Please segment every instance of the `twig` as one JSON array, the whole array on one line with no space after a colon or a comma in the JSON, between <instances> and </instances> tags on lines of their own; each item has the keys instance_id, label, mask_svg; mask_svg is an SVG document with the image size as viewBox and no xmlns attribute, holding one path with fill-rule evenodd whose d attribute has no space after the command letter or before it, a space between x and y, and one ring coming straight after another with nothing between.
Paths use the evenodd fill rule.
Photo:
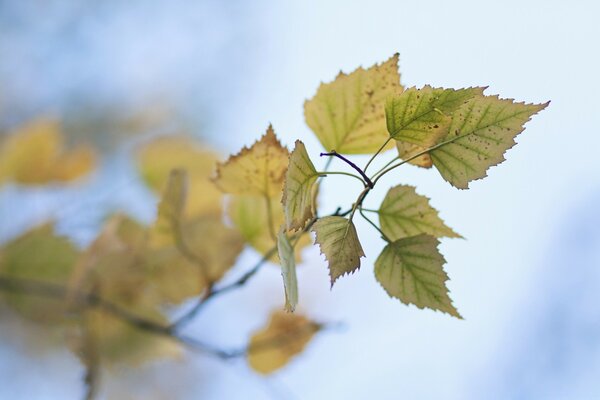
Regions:
<instances>
[{"instance_id":1,"label":"twig","mask_svg":"<svg viewBox=\"0 0 600 400\"><path fill-rule=\"evenodd\" d=\"M342 155L338 153L334 150L330 151L332 152L324 153L320 153L320 156L334 156L339 158L345 162L358 172L366 183L369 188L373 188L373 183L360 167L359 167L354 163Z\"/></svg>"}]
</instances>

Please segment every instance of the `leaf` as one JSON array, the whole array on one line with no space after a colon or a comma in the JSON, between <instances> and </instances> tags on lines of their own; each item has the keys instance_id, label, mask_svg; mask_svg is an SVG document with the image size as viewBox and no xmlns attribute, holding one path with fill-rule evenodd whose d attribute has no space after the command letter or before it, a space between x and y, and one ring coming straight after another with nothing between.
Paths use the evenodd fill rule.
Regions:
<instances>
[{"instance_id":1,"label":"leaf","mask_svg":"<svg viewBox=\"0 0 600 400\"><path fill-rule=\"evenodd\" d=\"M396 141L396 145L400 159L405 160L409 163L423 168L430 168L433 166L433 162L429 153L425 153L413 158L412 157L427 150L427 148L423 147L410 143L406 142Z\"/></svg>"},{"instance_id":2,"label":"leaf","mask_svg":"<svg viewBox=\"0 0 600 400\"><path fill-rule=\"evenodd\" d=\"M217 154L200 146L197 142L183 136L169 136L156 139L141 147L136 155L138 169L144 181L155 193L162 194L166 188L170 173L173 169L186 170L188 178L187 190L188 198L185 206L184 215L191 218L207 213L220 213L222 209L222 194L210 180L215 165L218 159Z\"/></svg>"},{"instance_id":3,"label":"leaf","mask_svg":"<svg viewBox=\"0 0 600 400\"><path fill-rule=\"evenodd\" d=\"M209 214L185 221L181 227L182 237L189 255L184 255L181 249L175 244L168 245L156 248L146 248L139 262L143 262L147 281L147 291L160 303L179 304L193 296L197 296L206 290L208 284L217 282L233 267L238 256L243 248L243 240L237 231L224 225L220 215ZM209 283L204 277L206 273Z\"/></svg>"},{"instance_id":4,"label":"leaf","mask_svg":"<svg viewBox=\"0 0 600 400\"><path fill-rule=\"evenodd\" d=\"M294 312L296 306L298 302L298 290L295 259L294 254L294 250L284 230L280 229L277 239L277 244L278 252L281 264L281 268L284 285L285 295L285 312Z\"/></svg>"},{"instance_id":5,"label":"leaf","mask_svg":"<svg viewBox=\"0 0 600 400\"><path fill-rule=\"evenodd\" d=\"M439 242L435 237L425 234L403 238L389 244L385 247L375 263L375 277L389 295L400 300L406 304L413 304L420 308L428 308L442 311L458 318L462 318L451 302L444 282L449 279L443 269L444 259L437 249Z\"/></svg>"},{"instance_id":6,"label":"leaf","mask_svg":"<svg viewBox=\"0 0 600 400\"><path fill-rule=\"evenodd\" d=\"M360 258L365 256L357 235L354 225L351 221L343 217L337 216L327 216L317 220L313 227L316 237L315 244L319 244L321 252L328 259L330 277L332 286L339 277L349 273L355 272L360 266Z\"/></svg>"},{"instance_id":7,"label":"leaf","mask_svg":"<svg viewBox=\"0 0 600 400\"><path fill-rule=\"evenodd\" d=\"M271 235L269 227L270 221L275 230L284 223L284 219L283 206L277 197L270 198L270 202L272 211L272 221L269 220L266 199L258 196L247 196L239 195L231 198L227 208L227 214L246 242L262 255L265 255L276 246L276 241ZM295 246L296 262L301 263L301 251L307 246L311 244L310 235L304 234ZM274 254L270 259L272 262L279 263L278 255Z\"/></svg>"},{"instance_id":8,"label":"leaf","mask_svg":"<svg viewBox=\"0 0 600 400\"><path fill-rule=\"evenodd\" d=\"M75 180L89 173L94 167L96 163L96 156L93 150L87 146L80 146L69 150L65 149L64 139L59 122L54 120L41 118L23 125L10 135L4 139L0 145L0 182L11 180L23 184L43 184L55 181L66 182Z\"/></svg>"},{"instance_id":9,"label":"leaf","mask_svg":"<svg viewBox=\"0 0 600 400\"><path fill-rule=\"evenodd\" d=\"M429 147L437 142L440 137L446 134L451 121L450 114L466 102L476 96L482 96L484 88L450 89L436 88L426 85L422 89L410 88L399 95L387 99L385 107L387 127L390 136L397 141L407 142L422 147Z\"/></svg>"},{"instance_id":10,"label":"leaf","mask_svg":"<svg viewBox=\"0 0 600 400\"><path fill-rule=\"evenodd\" d=\"M251 337L248 349L248 362L251 368L262 374L269 374L283 367L296 355L302 352L314 335L320 329L320 325L309 320L305 317L297 314L289 314L282 312L274 312L271 316L268 326L258 331Z\"/></svg>"},{"instance_id":11,"label":"leaf","mask_svg":"<svg viewBox=\"0 0 600 400\"><path fill-rule=\"evenodd\" d=\"M304 113L306 122L313 131L327 151L335 150L339 153L350 154L367 154L374 153L389 137L386 130L384 105L387 97L401 93L403 89L400 83L400 77L398 71L398 53L380 65L375 65L366 70L360 67L348 75L341 72L332 83L321 84L315 96L304 103ZM385 148L392 148L391 144Z\"/></svg>"},{"instance_id":12,"label":"leaf","mask_svg":"<svg viewBox=\"0 0 600 400\"><path fill-rule=\"evenodd\" d=\"M152 229L150 237L152 247L158 247L175 243L177 239L177 235L181 234L181 228L183 221L183 213L185 206L187 195L187 171L179 169L174 169L171 172L166 186L158 205L157 218Z\"/></svg>"},{"instance_id":13,"label":"leaf","mask_svg":"<svg viewBox=\"0 0 600 400\"><path fill-rule=\"evenodd\" d=\"M287 169L289 153L287 149L283 147L276 137L273 129L270 125L265 134L249 148L243 148L238 154L231 156L226 162L217 164L216 176L212 179L223 192L238 195L253 195L269 197L280 196L283 184L285 173Z\"/></svg>"},{"instance_id":14,"label":"leaf","mask_svg":"<svg viewBox=\"0 0 600 400\"><path fill-rule=\"evenodd\" d=\"M465 104L454 113L448 134L440 139L440 143L430 153L434 164L444 179L457 188L467 189L470 181L483 178L487 175L486 171L491 166L496 165L505 160L504 152L515 145L514 137L524 130L524 125L534 115L545 108L550 103L536 104L515 103L512 99L500 99L496 96L478 97Z\"/></svg>"},{"instance_id":15,"label":"leaf","mask_svg":"<svg viewBox=\"0 0 600 400\"><path fill-rule=\"evenodd\" d=\"M378 211L379 215L380 225L383 232L390 240L394 241L401 238L413 236L424 233L437 237L452 237L457 238L461 237L450 228L439 218L438 213L434 208L430 206L428 198L417 194L414 187L405 185L399 185L390 189L386 195Z\"/></svg>"},{"instance_id":16,"label":"leaf","mask_svg":"<svg viewBox=\"0 0 600 400\"><path fill-rule=\"evenodd\" d=\"M17 279L25 279L47 284L66 285L77 260L78 252L70 241L63 237L55 235L53 225L45 224L30 231L10 242L0 249L0 276ZM0 292L8 304L26 318L42 323L54 323L63 322L66 302L61 299L51 299L23 293Z\"/></svg>"},{"instance_id":17,"label":"leaf","mask_svg":"<svg viewBox=\"0 0 600 400\"><path fill-rule=\"evenodd\" d=\"M307 221L314 217L314 208L312 192L312 188L318 177L318 174L306 151L304 144L301 141L297 140L289 159L289 165L285 177L282 202L285 214L286 226L287 230L296 230L303 229Z\"/></svg>"}]
</instances>

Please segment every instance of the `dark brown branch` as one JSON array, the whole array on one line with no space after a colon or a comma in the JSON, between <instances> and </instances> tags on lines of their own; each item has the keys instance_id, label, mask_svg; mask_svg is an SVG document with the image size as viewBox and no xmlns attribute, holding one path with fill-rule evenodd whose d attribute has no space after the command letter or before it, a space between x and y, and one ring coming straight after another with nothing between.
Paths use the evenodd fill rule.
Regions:
<instances>
[{"instance_id":1,"label":"dark brown branch","mask_svg":"<svg viewBox=\"0 0 600 400\"><path fill-rule=\"evenodd\" d=\"M342 155L338 153L334 150L330 151L332 152L324 153L320 153L320 156L334 156L339 158L345 162L359 173L366 183L368 187L372 189L373 187L373 183L370 179L364 172L363 170L354 163Z\"/></svg>"}]
</instances>

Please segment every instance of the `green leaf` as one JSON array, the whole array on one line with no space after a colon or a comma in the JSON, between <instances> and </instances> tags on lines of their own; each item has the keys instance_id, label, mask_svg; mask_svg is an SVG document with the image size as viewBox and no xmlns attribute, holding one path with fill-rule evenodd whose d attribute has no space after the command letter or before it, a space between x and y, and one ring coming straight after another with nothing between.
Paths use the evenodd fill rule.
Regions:
<instances>
[{"instance_id":1,"label":"green leaf","mask_svg":"<svg viewBox=\"0 0 600 400\"><path fill-rule=\"evenodd\" d=\"M314 209L312 193L312 188L318 177L317 172L307 153L305 146L301 141L297 140L289 159L289 165L286 173L283 194L282 203L284 207L286 226L287 230L296 230L304 228L307 221L314 217Z\"/></svg>"},{"instance_id":2,"label":"green leaf","mask_svg":"<svg viewBox=\"0 0 600 400\"><path fill-rule=\"evenodd\" d=\"M444 179L457 188L467 189L470 181L487 177L487 169L504 161L504 152L515 145L514 137L524 130L524 125L534 115L545 108L550 103L538 104L515 103L513 99L500 99L496 96L477 97L465 104L454 113L448 133L430 153L434 164Z\"/></svg>"},{"instance_id":3,"label":"green leaf","mask_svg":"<svg viewBox=\"0 0 600 400\"><path fill-rule=\"evenodd\" d=\"M249 148L244 148L237 154L230 157L226 162L217 164L216 176L212 179L223 192L238 195L249 195L264 196L270 198L276 195L280 196L284 178L287 169L289 154L287 148L283 147L276 136L272 126L269 126L265 134Z\"/></svg>"},{"instance_id":4,"label":"green leaf","mask_svg":"<svg viewBox=\"0 0 600 400\"><path fill-rule=\"evenodd\" d=\"M316 235L316 244L319 244L321 252L325 256L328 261L330 277L332 286L339 277L349 273L355 272L360 266L360 258L365 256L359 240L357 234L354 224L349 220L343 217L337 216L328 216L319 219L313 226L313 230Z\"/></svg>"},{"instance_id":5,"label":"green leaf","mask_svg":"<svg viewBox=\"0 0 600 400\"><path fill-rule=\"evenodd\" d=\"M400 239L386 246L375 263L375 275L377 280L390 296L398 299L406 304L413 304L420 308L428 308L442 311L458 318L462 318L453 305L444 282L449 279L443 269L444 259L437 249L438 239L426 234Z\"/></svg>"},{"instance_id":6,"label":"green leaf","mask_svg":"<svg viewBox=\"0 0 600 400\"><path fill-rule=\"evenodd\" d=\"M388 238L393 241L406 237L414 236L419 234L424 233L437 237L452 237L456 238L461 237L450 228L439 218L437 210L430 206L428 198L417 194L414 187L405 185L398 185L389 190L378 211L381 229Z\"/></svg>"},{"instance_id":7,"label":"green leaf","mask_svg":"<svg viewBox=\"0 0 600 400\"><path fill-rule=\"evenodd\" d=\"M285 305L285 310L288 312L293 312L298 302L298 290L294 250L286 235L285 231L281 228L278 234L277 241L278 252L280 260L286 300Z\"/></svg>"},{"instance_id":8,"label":"green leaf","mask_svg":"<svg viewBox=\"0 0 600 400\"><path fill-rule=\"evenodd\" d=\"M385 123L385 116L384 105L386 97L403 92L398 71L398 53L380 65L375 65L367 69L359 68L349 74L340 73L332 83L321 84L315 96L304 103L304 112L306 122L316 135L326 150L335 150L340 153L349 154L369 154L375 152L388 138ZM392 148L391 144L386 148Z\"/></svg>"},{"instance_id":9,"label":"green leaf","mask_svg":"<svg viewBox=\"0 0 600 400\"><path fill-rule=\"evenodd\" d=\"M66 285L77 261L79 255L77 250L68 239L55 235L53 225L45 224L30 231L10 242L0 249L0 276L16 279L25 279L47 284ZM9 305L25 317L40 323L55 323L64 322L66 303L63 299L50 299L25 293L12 292L0 293Z\"/></svg>"},{"instance_id":10,"label":"green leaf","mask_svg":"<svg viewBox=\"0 0 600 400\"><path fill-rule=\"evenodd\" d=\"M387 127L389 134L393 139L424 147L428 147L436 143L440 137L446 134L451 121L450 114L466 102L476 96L481 96L485 88L448 89L436 88L426 85L421 89L411 88L399 95L388 99L385 106Z\"/></svg>"}]
</instances>

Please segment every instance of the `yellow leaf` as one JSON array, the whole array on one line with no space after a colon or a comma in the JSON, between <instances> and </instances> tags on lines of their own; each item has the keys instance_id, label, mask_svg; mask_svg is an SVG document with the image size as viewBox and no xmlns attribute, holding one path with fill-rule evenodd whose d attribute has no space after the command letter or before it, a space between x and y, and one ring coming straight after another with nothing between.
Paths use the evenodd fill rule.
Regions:
<instances>
[{"instance_id":1,"label":"yellow leaf","mask_svg":"<svg viewBox=\"0 0 600 400\"><path fill-rule=\"evenodd\" d=\"M426 153L411 159L414 156L427 150L427 148L416 145L411 143L398 141L397 140L396 144L398 152L400 159L409 160L408 163L421 167L426 168L431 168L433 164L430 154Z\"/></svg>"},{"instance_id":2,"label":"yellow leaf","mask_svg":"<svg viewBox=\"0 0 600 400\"><path fill-rule=\"evenodd\" d=\"M281 192L288 161L289 153L287 148L283 147L276 137L273 129L270 125L265 134L249 148L244 148L237 154L230 157L226 162L218 164L214 182L223 192L238 195L252 195L270 197L281 196Z\"/></svg>"},{"instance_id":3,"label":"yellow leaf","mask_svg":"<svg viewBox=\"0 0 600 400\"><path fill-rule=\"evenodd\" d=\"M251 368L262 374L269 374L283 367L296 355L302 352L314 335L320 329L320 325L309 320L305 317L297 314L289 314L282 312L274 312L271 316L268 326L255 333L251 338L248 350L248 361Z\"/></svg>"},{"instance_id":4,"label":"yellow leaf","mask_svg":"<svg viewBox=\"0 0 600 400\"><path fill-rule=\"evenodd\" d=\"M174 243L177 239L176 235L180 235L180 231L182 223L182 217L187 197L187 171L179 169L174 169L171 172L161 199L159 203L157 217L151 233L151 247L158 247Z\"/></svg>"},{"instance_id":5,"label":"yellow leaf","mask_svg":"<svg viewBox=\"0 0 600 400\"><path fill-rule=\"evenodd\" d=\"M307 221L314 217L315 207L313 203L312 188L318 177L318 174L307 153L305 146L301 141L297 140L289 159L289 165L286 173L282 201L284 207L286 227L289 230L298 230L304 228Z\"/></svg>"},{"instance_id":6,"label":"yellow leaf","mask_svg":"<svg viewBox=\"0 0 600 400\"><path fill-rule=\"evenodd\" d=\"M313 227L316 237L315 244L319 244L321 253L324 254L328 262L331 285L341 276L355 272L360 266L360 258L365 256L359 240L357 234L354 224L346 218L338 216L327 216L317 220Z\"/></svg>"},{"instance_id":7,"label":"yellow leaf","mask_svg":"<svg viewBox=\"0 0 600 400\"><path fill-rule=\"evenodd\" d=\"M214 152L202 148L194 141L189 138L181 136L169 136L156 139L140 148L137 157L138 168L145 182L157 193L161 193L165 190L169 175L173 169L179 169L187 171L188 179L188 198L184 213L185 217L194 217L204 213L220 212L222 208L222 193L209 181L218 158Z\"/></svg>"},{"instance_id":8,"label":"yellow leaf","mask_svg":"<svg viewBox=\"0 0 600 400\"><path fill-rule=\"evenodd\" d=\"M92 149L86 146L80 146L69 150L65 150L64 139L59 123L50 119L38 119L25 124L3 140L0 146L0 182L10 180L25 184L43 184L54 181L68 182L79 178L88 173L95 167L96 157Z\"/></svg>"},{"instance_id":9,"label":"yellow leaf","mask_svg":"<svg viewBox=\"0 0 600 400\"><path fill-rule=\"evenodd\" d=\"M386 127L384 102L389 96L401 93L403 89L400 83L400 77L398 71L398 53L380 65L375 65L367 69L359 68L349 74L340 73L332 83L321 84L315 96L304 103L304 113L307 124L313 131L327 151L335 150L339 153L352 154L367 154L374 153L389 137ZM394 144L390 143L385 149L391 149Z\"/></svg>"}]
</instances>

